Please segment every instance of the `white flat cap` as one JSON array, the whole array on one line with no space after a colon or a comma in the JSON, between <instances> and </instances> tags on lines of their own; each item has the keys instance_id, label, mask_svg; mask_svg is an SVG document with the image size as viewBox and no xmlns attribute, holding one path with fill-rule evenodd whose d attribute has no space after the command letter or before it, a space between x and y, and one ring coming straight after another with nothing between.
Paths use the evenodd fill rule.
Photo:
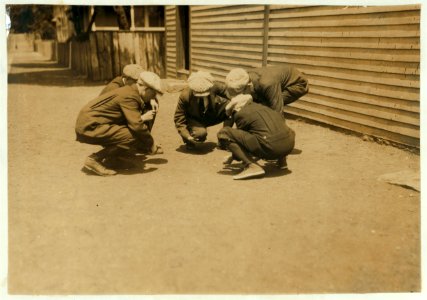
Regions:
<instances>
[{"instance_id":1,"label":"white flat cap","mask_svg":"<svg viewBox=\"0 0 427 300\"><path fill-rule=\"evenodd\" d=\"M123 69L123 73L122 71L123 76L125 76L131 78L135 80L138 80L140 73L144 71L144 70L141 65L135 64L127 64Z\"/></svg>"},{"instance_id":2,"label":"white flat cap","mask_svg":"<svg viewBox=\"0 0 427 300\"><path fill-rule=\"evenodd\" d=\"M161 94L163 94L163 92L161 88L161 81L160 77L156 74L152 72L146 71L144 71L140 73L138 81L138 84L145 85L153 89L157 92Z\"/></svg>"},{"instance_id":3,"label":"white flat cap","mask_svg":"<svg viewBox=\"0 0 427 300\"><path fill-rule=\"evenodd\" d=\"M233 89L234 91L239 92L245 88L248 84L250 80L248 73L243 69L241 68L235 68L230 71L227 75L225 81L227 88Z\"/></svg>"},{"instance_id":4,"label":"white flat cap","mask_svg":"<svg viewBox=\"0 0 427 300\"><path fill-rule=\"evenodd\" d=\"M202 71L197 71L199 72L192 73L188 79L189 88L193 91L193 94L198 97L201 97L206 96L210 94L210 89L214 84L214 79L212 75L208 72Z\"/></svg>"}]
</instances>

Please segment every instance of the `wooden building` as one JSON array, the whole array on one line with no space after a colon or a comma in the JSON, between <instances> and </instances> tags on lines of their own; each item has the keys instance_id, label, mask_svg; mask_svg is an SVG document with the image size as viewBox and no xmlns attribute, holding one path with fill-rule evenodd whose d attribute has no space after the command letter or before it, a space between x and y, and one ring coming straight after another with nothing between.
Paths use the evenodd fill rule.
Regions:
<instances>
[{"instance_id":1,"label":"wooden building","mask_svg":"<svg viewBox=\"0 0 427 300\"><path fill-rule=\"evenodd\" d=\"M163 77L165 76L165 38L164 15L164 6L64 6L56 11L56 18L62 22L58 24L68 24L63 21L64 14L73 19L75 35L65 41L58 41L58 60L61 64L70 66L77 74L87 75L91 80L109 80L121 73L124 66L131 63L137 63L147 70L152 71ZM65 36L64 31L61 27L61 36Z\"/></svg>"},{"instance_id":2,"label":"wooden building","mask_svg":"<svg viewBox=\"0 0 427 300\"><path fill-rule=\"evenodd\" d=\"M420 137L420 5L358 7L354 6L300 6L278 5L250 5L246 6L166 6L166 75L171 78L185 78L191 71L204 70L209 71L219 80L223 80L230 69L237 67L247 68L283 64L292 64L308 76L310 84L310 93L286 108L287 113L402 144L419 147Z\"/></svg>"}]
</instances>

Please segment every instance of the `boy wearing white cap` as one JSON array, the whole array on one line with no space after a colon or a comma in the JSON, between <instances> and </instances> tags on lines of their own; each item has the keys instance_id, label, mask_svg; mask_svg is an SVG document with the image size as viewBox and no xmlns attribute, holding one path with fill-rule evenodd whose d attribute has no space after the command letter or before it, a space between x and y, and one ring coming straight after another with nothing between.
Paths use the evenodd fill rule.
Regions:
<instances>
[{"instance_id":1,"label":"boy wearing white cap","mask_svg":"<svg viewBox=\"0 0 427 300\"><path fill-rule=\"evenodd\" d=\"M231 151L232 155L223 164L229 164L234 160L242 161L243 165L243 171L232 178L237 180L262 176L266 173L263 168L249 158L253 156L261 159L272 160L277 160L277 166L282 169L287 169L286 156L292 151L295 141L295 132L287 126L280 113L276 112L265 106L257 103L252 102L252 96L240 94L232 99L226 108L227 115L232 116L237 128L225 127L220 130L217 135L220 144L224 147Z\"/></svg>"},{"instance_id":2,"label":"boy wearing white cap","mask_svg":"<svg viewBox=\"0 0 427 300\"><path fill-rule=\"evenodd\" d=\"M282 113L284 106L289 104L295 101L307 93L309 89L307 80L303 74L295 68L289 65L281 64L283 65L256 68L246 71L240 68L232 69L226 77L227 95L231 97L241 94L251 94L254 102L260 103L269 107L276 111Z\"/></svg>"},{"instance_id":3,"label":"boy wearing white cap","mask_svg":"<svg viewBox=\"0 0 427 300\"><path fill-rule=\"evenodd\" d=\"M159 93L162 93L161 89L159 76L151 72L142 72L139 77L137 83L118 88L99 96L83 107L78 116L75 129L77 141L84 143L104 146L103 149L89 156L85 161L84 168L98 175L104 176L115 175L117 171L107 168L104 164L106 160L123 155L130 152L140 144L142 144L148 149L150 154L157 152L157 147L149 131L147 123L152 120L155 114L153 110L143 113L145 105Z\"/></svg>"},{"instance_id":4,"label":"boy wearing white cap","mask_svg":"<svg viewBox=\"0 0 427 300\"><path fill-rule=\"evenodd\" d=\"M197 144L205 141L207 136L207 127L216 125L229 119L225 113L225 107L229 101L226 97L225 92L225 86L219 82L215 82L211 74L203 71L199 71L195 73L192 73L188 79L188 87L184 89L180 95L174 116L175 127L186 145L187 149L194 150Z\"/></svg>"}]
</instances>

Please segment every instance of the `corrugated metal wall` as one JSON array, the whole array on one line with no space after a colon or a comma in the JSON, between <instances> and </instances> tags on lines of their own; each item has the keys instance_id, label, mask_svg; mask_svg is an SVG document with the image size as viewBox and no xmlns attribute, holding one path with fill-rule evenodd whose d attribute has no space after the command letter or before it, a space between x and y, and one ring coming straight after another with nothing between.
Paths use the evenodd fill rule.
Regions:
<instances>
[{"instance_id":1,"label":"corrugated metal wall","mask_svg":"<svg viewBox=\"0 0 427 300\"><path fill-rule=\"evenodd\" d=\"M420 65L420 5L355 7L333 6L252 6L191 6L191 70L208 70L221 81L230 69L237 67L247 68L286 63L294 65L306 74L310 83L310 93L286 108L289 113L351 130L405 144L419 147L420 119L419 69ZM172 5L166 9L167 51L167 73L169 77L176 78L176 33L175 10Z\"/></svg>"},{"instance_id":2,"label":"corrugated metal wall","mask_svg":"<svg viewBox=\"0 0 427 300\"><path fill-rule=\"evenodd\" d=\"M209 70L213 75L223 79L230 69L238 67L248 68L261 66L263 54L264 20L264 6L260 5L256 6L195 6L191 7L191 68L194 70Z\"/></svg>"},{"instance_id":3,"label":"corrugated metal wall","mask_svg":"<svg viewBox=\"0 0 427 300\"><path fill-rule=\"evenodd\" d=\"M166 73L168 78L177 78L176 60L177 62L176 45L176 6L165 6L165 16L166 38Z\"/></svg>"},{"instance_id":4,"label":"corrugated metal wall","mask_svg":"<svg viewBox=\"0 0 427 300\"><path fill-rule=\"evenodd\" d=\"M419 109L420 19L420 6L354 7L330 7L326 6L312 7L271 6L269 17L268 64L291 63L308 75L310 86L310 93L287 108L290 113L360 132L415 146L419 145Z\"/></svg>"}]
</instances>

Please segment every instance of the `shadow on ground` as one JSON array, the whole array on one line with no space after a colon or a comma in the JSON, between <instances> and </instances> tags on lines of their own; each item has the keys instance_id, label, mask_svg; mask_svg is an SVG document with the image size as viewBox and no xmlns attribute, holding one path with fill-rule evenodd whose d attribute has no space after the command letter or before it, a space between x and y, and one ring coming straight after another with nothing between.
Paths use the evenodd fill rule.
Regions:
<instances>
[{"instance_id":1,"label":"shadow on ground","mask_svg":"<svg viewBox=\"0 0 427 300\"><path fill-rule=\"evenodd\" d=\"M196 148L192 150L187 149L185 145L181 145L175 150L178 152L195 155L203 155L213 151L217 145L216 143L212 142L204 142L196 145Z\"/></svg>"},{"instance_id":2,"label":"shadow on ground","mask_svg":"<svg viewBox=\"0 0 427 300\"><path fill-rule=\"evenodd\" d=\"M292 173L292 171L288 169L282 170L283 169L278 169L275 165L267 163L263 165L263 169L265 170L265 175L260 177L272 178L277 177L288 175ZM223 169L217 172L218 174L230 176L231 177L238 174L243 170L242 168L242 164L240 163L236 163L226 166L224 165ZM244 179L247 180L251 180L249 179Z\"/></svg>"},{"instance_id":3,"label":"shadow on ground","mask_svg":"<svg viewBox=\"0 0 427 300\"><path fill-rule=\"evenodd\" d=\"M162 164L166 164L169 160L162 158L156 158L150 157L148 158L144 155L140 155L142 156L129 157L123 160L119 160L113 159L111 161L105 162L106 167L115 170L117 174L128 175L132 175L152 172L158 169L157 167L152 167L148 165L152 164L157 165ZM83 167L81 171L88 175L93 175L98 176L94 172L90 171Z\"/></svg>"},{"instance_id":4,"label":"shadow on ground","mask_svg":"<svg viewBox=\"0 0 427 300\"><path fill-rule=\"evenodd\" d=\"M57 86L71 87L76 86L102 86L106 83L102 81L96 82L88 80L85 76L74 74L70 69L62 67L56 64L48 63L17 63L12 65L16 72L8 74L8 84L27 84L34 85ZM22 72L18 68L29 69L37 69L32 71L25 70Z\"/></svg>"}]
</instances>

